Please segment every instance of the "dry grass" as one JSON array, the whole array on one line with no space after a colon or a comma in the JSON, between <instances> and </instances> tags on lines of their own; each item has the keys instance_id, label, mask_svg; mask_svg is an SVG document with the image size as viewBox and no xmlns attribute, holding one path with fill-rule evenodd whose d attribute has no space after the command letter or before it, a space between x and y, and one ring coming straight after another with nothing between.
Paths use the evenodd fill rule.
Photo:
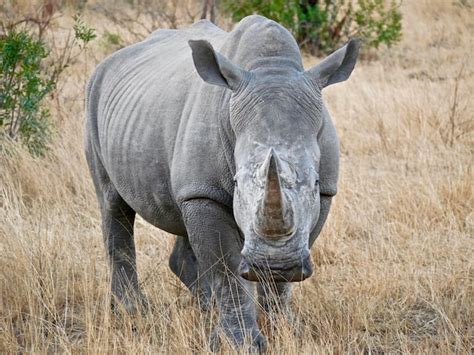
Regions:
<instances>
[{"instance_id":1,"label":"dry grass","mask_svg":"<svg viewBox=\"0 0 474 355\"><path fill-rule=\"evenodd\" d=\"M472 9L447 0L404 0L404 38L401 44L389 51L382 51L376 60L360 63L349 82L329 88L325 94L342 141L342 165L340 189L328 222L314 248L315 276L296 287L294 302L300 321L301 337L294 337L292 328L280 321L276 331L267 331L273 353L469 353L473 351L474 325L473 161L474 71L472 56L474 52L474 14ZM85 59L70 69L59 98L60 105L52 107L58 131L50 157L34 160L21 148L9 145L1 152L0 187L0 352L35 352L141 353L206 351L208 334L215 316L201 314L185 289L167 268L167 259L173 238L141 221L137 223L137 243L139 271L144 289L154 310L142 318L112 317L109 313L107 271L95 198L82 151L82 109L83 87L93 67L105 54L98 41ZM308 66L316 60L307 57Z\"/></svg>"}]
</instances>

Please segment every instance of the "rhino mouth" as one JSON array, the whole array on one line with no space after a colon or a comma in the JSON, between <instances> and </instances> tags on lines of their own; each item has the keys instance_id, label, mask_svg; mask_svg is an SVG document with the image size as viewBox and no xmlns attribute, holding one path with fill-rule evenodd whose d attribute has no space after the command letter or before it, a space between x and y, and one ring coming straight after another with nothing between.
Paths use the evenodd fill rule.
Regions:
<instances>
[{"instance_id":1,"label":"rhino mouth","mask_svg":"<svg viewBox=\"0 0 474 355\"><path fill-rule=\"evenodd\" d=\"M240 276L249 281L261 281L284 282L300 282L310 277L313 272L313 268L310 255L303 260L289 267L273 267L268 264L261 264L247 261L245 257L242 260L239 266L239 272Z\"/></svg>"}]
</instances>

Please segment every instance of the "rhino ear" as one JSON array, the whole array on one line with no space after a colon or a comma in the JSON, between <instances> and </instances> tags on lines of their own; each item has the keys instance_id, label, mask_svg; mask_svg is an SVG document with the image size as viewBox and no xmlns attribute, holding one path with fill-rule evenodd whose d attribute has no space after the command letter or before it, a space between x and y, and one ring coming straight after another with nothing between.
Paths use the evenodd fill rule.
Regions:
<instances>
[{"instance_id":1,"label":"rhino ear","mask_svg":"<svg viewBox=\"0 0 474 355\"><path fill-rule=\"evenodd\" d=\"M188 43L192 50L192 55L195 67L198 73L204 81L210 84L217 85L228 88L232 90L237 90L241 83L247 77L248 73L214 50L211 44L205 40L190 40Z\"/></svg>"},{"instance_id":2,"label":"rhino ear","mask_svg":"<svg viewBox=\"0 0 474 355\"><path fill-rule=\"evenodd\" d=\"M322 88L332 84L347 80L351 74L355 66L360 46L360 41L356 39L352 39L345 45L328 56L320 63L305 72L305 73L311 80L315 82Z\"/></svg>"}]
</instances>

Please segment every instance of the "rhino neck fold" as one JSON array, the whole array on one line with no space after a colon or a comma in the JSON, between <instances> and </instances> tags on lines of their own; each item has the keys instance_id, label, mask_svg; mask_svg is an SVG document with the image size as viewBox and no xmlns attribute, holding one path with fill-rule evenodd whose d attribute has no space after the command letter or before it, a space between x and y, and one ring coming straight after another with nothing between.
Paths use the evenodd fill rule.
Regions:
<instances>
[{"instance_id":1,"label":"rhino neck fold","mask_svg":"<svg viewBox=\"0 0 474 355\"><path fill-rule=\"evenodd\" d=\"M221 108L218 112L218 122L219 134L222 145L223 145L224 153L231 176L234 176L236 172L234 152L235 144L235 135L232 129L230 122L230 114L229 110L230 94L229 90L223 89L221 97ZM233 196L233 188L231 194Z\"/></svg>"}]
</instances>

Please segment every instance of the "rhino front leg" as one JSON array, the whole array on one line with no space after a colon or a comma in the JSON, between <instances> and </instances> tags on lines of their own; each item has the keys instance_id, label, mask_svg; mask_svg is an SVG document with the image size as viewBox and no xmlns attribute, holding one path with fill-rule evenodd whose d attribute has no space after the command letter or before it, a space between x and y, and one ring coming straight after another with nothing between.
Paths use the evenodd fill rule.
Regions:
<instances>
[{"instance_id":1,"label":"rhino front leg","mask_svg":"<svg viewBox=\"0 0 474 355\"><path fill-rule=\"evenodd\" d=\"M266 328L276 331L280 317L284 318L293 331L293 334L297 336L301 334L301 329L296 315L291 306L291 299L293 288L293 284L288 282L270 283L260 283L258 287L258 295L260 307L264 313L264 317L261 319L265 320Z\"/></svg>"},{"instance_id":2,"label":"rhino front leg","mask_svg":"<svg viewBox=\"0 0 474 355\"><path fill-rule=\"evenodd\" d=\"M290 310L290 306L292 290L292 284L288 282L280 282L276 283L272 282L260 282L257 289L258 291L258 298L261 309L268 314L273 312L287 314Z\"/></svg>"},{"instance_id":3,"label":"rhino front leg","mask_svg":"<svg viewBox=\"0 0 474 355\"><path fill-rule=\"evenodd\" d=\"M237 271L241 256L242 241L232 215L232 211L220 204L206 199L196 199L183 203L182 212L186 226L190 243L197 258L201 274L205 274L215 296L219 312L219 323L211 338L211 350L217 350L219 342L219 332L224 333L234 346L240 349L248 340L252 350L262 351L266 347L266 342L257 325L255 305L253 299L252 285L238 275Z\"/></svg>"},{"instance_id":4,"label":"rhino front leg","mask_svg":"<svg viewBox=\"0 0 474 355\"><path fill-rule=\"evenodd\" d=\"M200 275L197 259L187 237L177 236L169 261L170 268L186 286L197 299L200 307L204 311L210 310L211 305L211 291L205 275Z\"/></svg>"}]
</instances>

